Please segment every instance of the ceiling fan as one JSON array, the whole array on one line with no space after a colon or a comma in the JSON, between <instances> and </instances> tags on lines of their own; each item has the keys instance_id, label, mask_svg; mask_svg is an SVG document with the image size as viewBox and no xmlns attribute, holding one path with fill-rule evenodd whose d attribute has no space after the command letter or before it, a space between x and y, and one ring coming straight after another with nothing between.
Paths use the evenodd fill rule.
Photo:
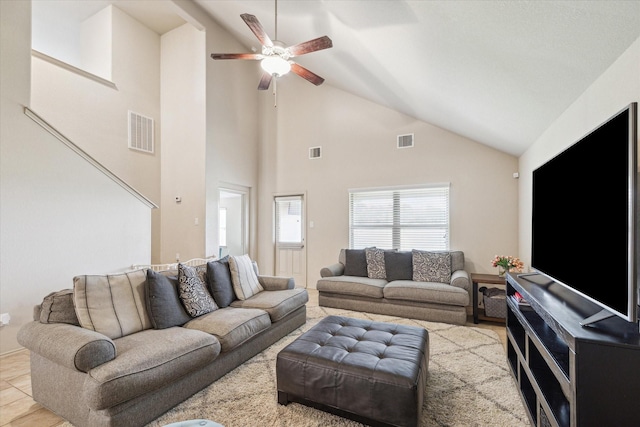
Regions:
<instances>
[{"instance_id":1,"label":"ceiling fan","mask_svg":"<svg viewBox=\"0 0 640 427\"><path fill-rule=\"evenodd\" d=\"M275 36L276 40L272 41L266 33L258 19L253 15L245 13L240 16L262 44L262 53L214 53L210 55L214 60L231 59L237 59L260 60L263 71L258 87L259 90L267 90L273 78L282 76L291 71L315 85L323 84L324 79L311 71L291 60L292 58L316 51L333 47L330 37L324 36L288 47L282 42L277 40L277 0L275 4Z\"/></svg>"}]
</instances>

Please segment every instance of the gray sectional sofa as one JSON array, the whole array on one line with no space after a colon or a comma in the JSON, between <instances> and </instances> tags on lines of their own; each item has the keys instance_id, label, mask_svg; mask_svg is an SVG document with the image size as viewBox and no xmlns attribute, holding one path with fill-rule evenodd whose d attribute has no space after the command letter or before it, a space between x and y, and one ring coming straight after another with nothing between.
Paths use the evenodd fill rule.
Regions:
<instances>
[{"instance_id":1,"label":"gray sectional sofa","mask_svg":"<svg viewBox=\"0 0 640 427\"><path fill-rule=\"evenodd\" d=\"M470 304L472 288L470 277L464 266L464 253L460 251L434 252L420 251L385 251L374 248L365 249L341 249L338 262L321 269L321 277L316 284L319 295L319 305L329 307L456 324L465 324L467 317L467 308Z\"/></svg>"},{"instance_id":2,"label":"gray sectional sofa","mask_svg":"<svg viewBox=\"0 0 640 427\"><path fill-rule=\"evenodd\" d=\"M308 295L305 289L295 288L293 279L269 276L256 276L255 282L241 289L228 285L234 274L222 259L183 274L181 265L179 271L158 273L143 269L116 275L96 276L79 276L74 279L74 289L52 293L34 310L34 320L20 329L18 336L19 343L30 350L33 399L77 426L143 426L202 389L305 323ZM206 286L206 294L202 294L202 286ZM201 294L190 293L195 289Z\"/></svg>"}]
</instances>

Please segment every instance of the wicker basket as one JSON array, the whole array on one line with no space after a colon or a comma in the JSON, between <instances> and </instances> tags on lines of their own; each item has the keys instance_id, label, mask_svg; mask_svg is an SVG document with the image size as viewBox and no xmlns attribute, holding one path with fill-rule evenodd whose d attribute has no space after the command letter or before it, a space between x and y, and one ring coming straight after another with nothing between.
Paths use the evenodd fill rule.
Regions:
<instances>
[{"instance_id":1,"label":"wicker basket","mask_svg":"<svg viewBox=\"0 0 640 427\"><path fill-rule=\"evenodd\" d=\"M502 318L506 318L507 309L506 300L506 293L504 289L494 288L484 288L480 290L483 292L483 300L485 308L485 315L489 317Z\"/></svg>"}]
</instances>

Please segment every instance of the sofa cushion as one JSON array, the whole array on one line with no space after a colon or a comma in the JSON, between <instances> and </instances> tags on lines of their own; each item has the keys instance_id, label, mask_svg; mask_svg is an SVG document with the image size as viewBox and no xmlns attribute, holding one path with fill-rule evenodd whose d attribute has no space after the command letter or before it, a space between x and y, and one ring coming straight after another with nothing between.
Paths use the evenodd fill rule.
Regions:
<instances>
[{"instance_id":1,"label":"sofa cushion","mask_svg":"<svg viewBox=\"0 0 640 427\"><path fill-rule=\"evenodd\" d=\"M413 273L413 280L416 281L450 283L451 275L451 257L449 252L439 252L421 251L413 249L412 253Z\"/></svg>"},{"instance_id":2,"label":"sofa cushion","mask_svg":"<svg viewBox=\"0 0 640 427\"><path fill-rule=\"evenodd\" d=\"M179 296L187 312L191 317L195 317L203 315L215 310L218 308L215 302L208 291L202 274L194 267L188 266L180 263L178 266Z\"/></svg>"},{"instance_id":3,"label":"sofa cushion","mask_svg":"<svg viewBox=\"0 0 640 427\"><path fill-rule=\"evenodd\" d=\"M308 301L308 295L307 290L300 288L286 290L268 291L261 292L243 301L239 300L234 301L230 306L240 308L254 308L264 310L269 314L271 322L276 322L292 312L306 304Z\"/></svg>"},{"instance_id":4,"label":"sofa cushion","mask_svg":"<svg viewBox=\"0 0 640 427\"><path fill-rule=\"evenodd\" d=\"M241 300L244 300L264 290L264 289L259 282L254 265L249 256L245 254L241 256L231 256L229 259L229 265L233 287L236 297Z\"/></svg>"},{"instance_id":5,"label":"sofa cushion","mask_svg":"<svg viewBox=\"0 0 640 427\"><path fill-rule=\"evenodd\" d=\"M465 266L464 252L460 251L452 251L450 252L451 258L451 271L453 272L459 270L464 270Z\"/></svg>"},{"instance_id":6,"label":"sofa cushion","mask_svg":"<svg viewBox=\"0 0 640 427\"><path fill-rule=\"evenodd\" d=\"M412 252L408 251L387 251L384 253L385 259L385 264L386 278L388 281L399 280L413 280L413 273Z\"/></svg>"},{"instance_id":7,"label":"sofa cushion","mask_svg":"<svg viewBox=\"0 0 640 427\"><path fill-rule=\"evenodd\" d=\"M101 333L112 339L121 337L152 328L152 324L146 309L145 294L146 270L141 269L126 273L110 275L86 275L74 277L74 303L79 322L82 327Z\"/></svg>"},{"instance_id":8,"label":"sofa cushion","mask_svg":"<svg viewBox=\"0 0 640 427\"><path fill-rule=\"evenodd\" d=\"M365 249L345 249L345 268L344 275L349 276L368 277L367 264Z\"/></svg>"},{"instance_id":9,"label":"sofa cushion","mask_svg":"<svg viewBox=\"0 0 640 427\"><path fill-rule=\"evenodd\" d=\"M222 352L227 352L235 348L249 339L258 333L269 328L271 324L269 314L264 310L244 308L226 307L212 312L198 318L192 320L183 326L186 328L197 330L211 334L217 338L221 346Z\"/></svg>"},{"instance_id":10,"label":"sofa cushion","mask_svg":"<svg viewBox=\"0 0 640 427\"><path fill-rule=\"evenodd\" d=\"M365 252L367 267L367 277L377 279L386 279L385 260L385 251L381 249L377 248L366 248Z\"/></svg>"},{"instance_id":11,"label":"sofa cushion","mask_svg":"<svg viewBox=\"0 0 640 427\"><path fill-rule=\"evenodd\" d=\"M384 297L389 300L405 300L415 302L435 303L439 304L459 306L465 306L469 305L469 294L466 290L448 285L448 284L433 282L423 282L398 280L390 282L384 287Z\"/></svg>"},{"instance_id":12,"label":"sofa cushion","mask_svg":"<svg viewBox=\"0 0 640 427\"><path fill-rule=\"evenodd\" d=\"M317 291L326 292L344 295L358 296L374 298L383 298L383 289L388 282L383 279L372 279L364 277L342 276L321 278L317 283Z\"/></svg>"},{"instance_id":13,"label":"sofa cushion","mask_svg":"<svg viewBox=\"0 0 640 427\"><path fill-rule=\"evenodd\" d=\"M150 318L152 324L155 329L162 329L175 326L181 326L192 318L186 311L179 297L178 280L177 276L167 276L149 269L148 269L145 287L146 305Z\"/></svg>"},{"instance_id":14,"label":"sofa cushion","mask_svg":"<svg viewBox=\"0 0 640 427\"><path fill-rule=\"evenodd\" d=\"M208 285L212 295L218 306L222 308L229 306L236 298L233 287L229 265L229 255L214 261L207 262L207 275Z\"/></svg>"},{"instance_id":15,"label":"sofa cushion","mask_svg":"<svg viewBox=\"0 0 640 427\"><path fill-rule=\"evenodd\" d=\"M38 319L41 323L65 323L80 326L77 315L76 316L73 300L73 289L66 289L51 293L44 298L40 308Z\"/></svg>"},{"instance_id":16,"label":"sofa cushion","mask_svg":"<svg viewBox=\"0 0 640 427\"><path fill-rule=\"evenodd\" d=\"M83 393L77 398L85 400L89 408L96 410L108 408L161 388L212 362L220 352L220 343L213 336L197 331L177 327L157 330L150 329L115 340L117 354L116 358L91 370L85 381Z\"/></svg>"}]
</instances>

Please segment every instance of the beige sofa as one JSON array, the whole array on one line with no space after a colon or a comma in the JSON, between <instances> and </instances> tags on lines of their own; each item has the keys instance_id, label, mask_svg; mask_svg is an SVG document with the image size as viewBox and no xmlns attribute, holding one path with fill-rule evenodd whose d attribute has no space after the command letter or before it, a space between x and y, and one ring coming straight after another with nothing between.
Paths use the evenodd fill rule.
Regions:
<instances>
[{"instance_id":1,"label":"beige sofa","mask_svg":"<svg viewBox=\"0 0 640 427\"><path fill-rule=\"evenodd\" d=\"M381 256L378 250L379 264L378 269L372 268L371 257L367 260L365 250L341 249L338 262L321 269L321 279L317 281L317 289L319 293L319 305L329 307L456 324L465 324L467 317L467 308L470 304L472 288L470 277L464 266L464 253L460 251L440 252L412 251L384 251ZM423 267L427 278L433 273L433 280L414 280L421 277L416 274L416 265ZM429 259L433 255L434 265L429 265Z\"/></svg>"},{"instance_id":2,"label":"beige sofa","mask_svg":"<svg viewBox=\"0 0 640 427\"><path fill-rule=\"evenodd\" d=\"M50 294L34 311L34 320L20 329L18 337L19 343L30 350L33 399L77 426L142 426L183 401L305 323L308 297L306 290L295 288L293 279L267 276L257 276L261 291L242 300L233 296L208 313L192 317L179 304L184 288L172 272L156 273L143 269L117 275L99 276L79 276L74 279L74 289ZM209 280L204 270L209 265L198 270L203 282ZM209 296L217 294L209 288ZM171 326L184 320L185 324Z\"/></svg>"}]
</instances>

